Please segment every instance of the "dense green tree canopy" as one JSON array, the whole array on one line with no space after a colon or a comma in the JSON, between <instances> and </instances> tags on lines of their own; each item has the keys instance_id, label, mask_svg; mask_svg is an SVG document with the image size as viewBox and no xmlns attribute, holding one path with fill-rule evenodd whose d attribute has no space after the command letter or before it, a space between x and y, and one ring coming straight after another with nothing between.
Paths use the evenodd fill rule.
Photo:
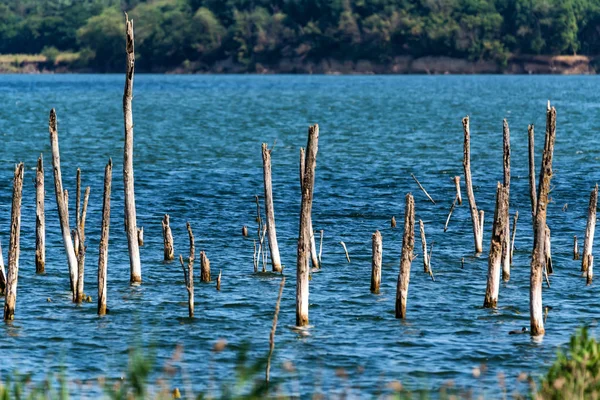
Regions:
<instances>
[{"instance_id":1,"label":"dense green tree canopy","mask_svg":"<svg viewBox=\"0 0 600 400\"><path fill-rule=\"evenodd\" d=\"M258 65L271 65L283 59L317 62L325 58L343 61L367 60L384 63L397 56L446 56L504 62L509 54L600 54L600 0L145 0L0 0L0 53L39 53L48 48L85 53L87 66L100 70L110 71L122 69L124 10L135 20L137 62L141 70L163 70L191 63L202 65L228 61L252 70Z\"/></svg>"}]
</instances>

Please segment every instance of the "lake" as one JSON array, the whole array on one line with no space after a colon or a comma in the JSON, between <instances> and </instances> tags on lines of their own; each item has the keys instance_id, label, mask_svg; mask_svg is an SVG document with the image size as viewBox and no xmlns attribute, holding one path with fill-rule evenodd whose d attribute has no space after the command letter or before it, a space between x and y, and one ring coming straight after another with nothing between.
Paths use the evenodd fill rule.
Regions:
<instances>
[{"instance_id":1,"label":"lake","mask_svg":"<svg viewBox=\"0 0 600 400\"><path fill-rule=\"evenodd\" d=\"M257 229L254 195L263 196L261 142L276 143L272 154L275 215L286 284L283 292L272 375L287 378L286 393L305 395L320 390L329 395L346 390L355 396L375 395L396 379L409 388L439 387L451 380L455 386L498 397L498 373L504 374L508 391L527 389L516 377L522 372L541 375L577 327L587 324L596 335L600 310L598 280L588 287L580 274L580 261L572 260L573 234L583 243L590 190L600 178L600 104L596 93L600 78L593 76L198 76L136 75L134 83L134 164L138 226L144 226L145 243L141 250L143 285L130 288L127 243L123 225L123 75L1 75L0 136L4 147L0 155L0 238L7 258L14 163L25 162L19 281L15 321L0 324L0 372L32 372L35 380L65 367L69 379L85 381L104 376L112 380L124 375L131 346L149 348L161 370L181 344L183 351L173 383L203 392L212 385L209 373L219 382L234 379L233 369L240 347L249 342L251 357L266 356L280 277L253 273L253 240ZM536 125L536 166L539 171L548 98L557 109L557 134L548 222L551 229L554 267L550 290L544 285L543 302L551 307L542 341L507 332L529 325L529 277L532 230L528 185L527 124ZM48 116L51 107L57 110L64 187L70 190L71 226L74 222L75 170L81 167L83 186L91 186L88 216L85 291L94 301L77 306L71 302L66 258L62 244L52 177ZM320 124L313 212L314 230L324 230L322 270L313 274L310 284L310 329L303 333L290 329L295 322L295 272L300 196L298 172L299 148L306 145L308 125ZM507 118L511 129L512 171L510 215L519 210L514 261L510 282L501 284L497 310L483 309L496 182L502 179L502 118ZM416 220L423 219L428 242L435 242L432 259L435 282L423 273L421 254L412 265L406 321L394 319L395 290L399 270L405 195L410 191L415 197ZM170 213L176 254L188 255L187 220L196 236L196 251L205 250L211 262L213 281L222 270L222 290L199 282L199 265L196 261L196 319L187 318L187 294L179 262L164 264L161 218ZM114 163L112 207L108 271L108 316L96 316L97 286L96 281L104 167L110 156ZM476 258L462 166L462 117L470 115L473 182L478 208L485 210L484 254ZM35 165L40 152L45 156L47 249L46 275L35 275ZM378 229L383 235L382 294L370 294L371 236ZM455 209L447 233L442 230L455 193L453 176L461 175L464 204ZM413 172L437 203L430 203L410 176ZM229 344L223 352L213 354L212 347L221 338ZM94 393L93 387L72 385L73 392ZM352 263L347 263L340 240L346 243ZM296 372L286 372L281 365L292 361ZM483 366L484 373L476 380L472 370ZM240 234L244 224L250 229L248 239ZM422 253L417 229L415 253ZM396 229L389 228L392 215L399 222Z\"/></svg>"}]
</instances>

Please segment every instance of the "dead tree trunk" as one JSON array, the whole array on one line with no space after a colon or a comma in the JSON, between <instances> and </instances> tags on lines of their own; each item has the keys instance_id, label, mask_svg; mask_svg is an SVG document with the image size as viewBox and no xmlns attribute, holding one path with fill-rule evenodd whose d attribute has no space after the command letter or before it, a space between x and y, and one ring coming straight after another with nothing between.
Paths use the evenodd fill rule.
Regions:
<instances>
[{"instance_id":1,"label":"dead tree trunk","mask_svg":"<svg viewBox=\"0 0 600 400\"><path fill-rule=\"evenodd\" d=\"M302 183L302 195L299 228L299 234L297 250L297 269L296 298L296 326L306 326L309 322L309 261L311 244L310 239L312 234L310 226L313 198L313 193L315 178L316 160L318 148L319 128L317 124L309 127L308 134L308 139L306 148L305 167Z\"/></svg>"},{"instance_id":2,"label":"dead tree trunk","mask_svg":"<svg viewBox=\"0 0 600 400\"><path fill-rule=\"evenodd\" d=\"M201 282L205 282L206 283L211 282L210 266L210 262L204 251L200 251L201 269Z\"/></svg>"},{"instance_id":3,"label":"dead tree trunk","mask_svg":"<svg viewBox=\"0 0 600 400\"><path fill-rule=\"evenodd\" d=\"M424 272L429 274L430 268L429 257L427 249L427 245L424 228L424 224L423 224L422 220L419 220L420 234L421 241L423 254L423 260Z\"/></svg>"},{"instance_id":4,"label":"dead tree trunk","mask_svg":"<svg viewBox=\"0 0 600 400\"><path fill-rule=\"evenodd\" d=\"M9 321L14 319L15 308L16 304L18 277L20 246L20 234L21 212L22 195L24 168L23 163L19 163L15 168L13 186L13 191L11 215L11 226L8 256L8 270L6 286L6 295L4 309L4 320Z\"/></svg>"},{"instance_id":5,"label":"dead tree trunk","mask_svg":"<svg viewBox=\"0 0 600 400\"><path fill-rule=\"evenodd\" d=\"M585 236L583 251L582 264L581 271L586 272L588 267L589 257L592 253L593 243L595 230L596 220L596 215L598 192L598 185L596 184L595 188L591 191L588 209L588 217Z\"/></svg>"},{"instance_id":6,"label":"dead tree trunk","mask_svg":"<svg viewBox=\"0 0 600 400\"><path fill-rule=\"evenodd\" d=\"M589 285L592 283L593 279L593 255L589 253L588 258L589 258L588 263L588 268L586 274L586 284Z\"/></svg>"},{"instance_id":7,"label":"dead tree trunk","mask_svg":"<svg viewBox=\"0 0 600 400\"><path fill-rule=\"evenodd\" d=\"M508 189L499 183L497 185L496 204L493 225L493 230L488 261L488 272L485 298L483 306L486 308L496 308L497 306L500 281L500 274L503 250L506 242L505 237L507 233L506 227L508 210Z\"/></svg>"},{"instance_id":8,"label":"dead tree trunk","mask_svg":"<svg viewBox=\"0 0 600 400\"><path fill-rule=\"evenodd\" d=\"M37 163L36 176L36 252L36 273L41 274L45 273L45 203L44 199L45 195L44 180L43 157L41 153Z\"/></svg>"},{"instance_id":9,"label":"dead tree trunk","mask_svg":"<svg viewBox=\"0 0 600 400\"><path fill-rule=\"evenodd\" d=\"M274 212L272 185L271 162L271 150L269 150L266 143L262 143L263 170L265 197L265 207L267 230L270 254L271 254L272 270L275 272L281 272L282 268L281 263L277 239Z\"/></svg>"},{"instance_id":10,"label":"dead tree trunk","mask_svg":"<svg viewBox=\"0 0 600 400\"><path fill-rule=\"evenodd\" d=\"M533 255L532 253L530 280L530 330L532 335L536 336L545 334L543 321L542 302L542 285L543 269L545 261L545 233L548 195L550 188L550 183L552 176L552 163L554 146L556 135L556 109L553 107L547 111L547 119L546 138L542 160L538 194L536 205Z\"/></svg>"},{"instance_id":11,"label":"dead tree trunk","mask_svg":"<svg viewBox=\"0 0 600 400\"><path fill-rule=\"evenodd\" d=\"M382 237L379 231L376 231L372 236L372 261L371 284L370 289L371 293L378 294L380 290L381 275L382 253Z\"/></svg>"},{"instance_id":12,"label":"dead tree trunk","mask_svg":"<svg viewBox=\"0 0 600 400\"><path fill-rule=\"evenodd\" d=\"M133 150L133 122L132 109L134 66L135 62L133 22L129 20L126 13L126 48L127 60L125 85L123 99L124 127L125 131L123 172L124 186L125 220L125 226L127 234L130 265L130 284L138 284L142 282L139 245L137 233L136 211L134 189Z\"/></svg>"},{"instance_id":13,"label":"dead tree trunk","mask_svg":"<svg viewBox=\"0 0 600 400\"><path fill-rule=\"evenodd\" d=\"M395 318L406 319L406 310L411 264L413 259L414 241L415 216L414 201L413 196L409 192L406 196L405 218L401 257L400 270L398 278L395 308Z\"/></svg>"},{"instance_id":14,"label":"dead tree trunk","mask_svg":"<svg viewBox=\"0 0 600 400\"><path fill-rule=\"evenodd\" d=\"M53 108L50 112L49 123L50 142L51 144L55 191L58 211L63 239L63 243L67 257L70 281L70 287L73 295L75 291L75 285L78 266L77 259L75 252L69 224L68 203L66 190L63 189L58 138L56 111Z\"/></svg>"},{"instance_id":15,"label":"dead tree trunk","mask_svg":"<svg viewBox=\"0 0 600 400\"><path fill-rule=\"evenodd\" d=\"M174 259L174 253L173 238L170 226L170 216L167 214L165 214L162 221L163 238L164 250L164 261L170 261Z\"/></svg>"},{"instance_id":16,"label":"dead tree trunk","mask_svg":"<svg viewBox=\"0 0 600 400\"><path fill-rule=\"evenodd\" d=\"M535 178L535 163L534 132L534 125L528 125L528 135L529 143L528 147L529 153L529 184L532 215L535 219L535 215L537 207L536 179Z\"/></svg>"},{"instance_id":17,"label":"dead tree trunk","mask_svg":"<svg viewBox=\"0 0 600 400\"><path fill-rule=\"evenodd\" d=\"M99 247L98 276L98 315L105 315L107 311L107 273L108 251L108 246L110 222L110 203L112 179L112 161L110 158L105 168L103 204L101 232L101 237Z\"/></svg>"},{"instance_id":18,"label":"dead tree trunk","mask_svg":"<svg viewBox=\"0 0 600 400\"><path fill-rule=\"evenodd\" d=\"M505 231L505 235L503 236L502 251L502 277L505 282L510 279L510 271L511 261L510 248L511 250L510 241L510 218L509 214L510 206L510 181L511 177L510 172L510 134L508 122L504 118L503 123L503 179L504 177L503 185L506 191L507 210L503 215L506 220L503 224Z\"/></svg>"},{"instance_id":19,"label":"dead tree trunk","mask_svg":"<svg viewBox=\"0 0 600 400\"><path fill-rule=\"evenodd\" d=\"M483 250L483 235L482 222L477 207L473 190L470 163L470 135L469 118L468 116L462 119L464 134L464 153L463 164L465 176L465 184L470 207L474 235L475 249L476 253L481 253Z\"/></svg>"},{"instance_id":20,"label":"dead tree trunk","mask_svg":"<svg viewBox=\"0 0 600 400\"><path fill-rule=\"evenodd\" d=\"M193 268L193 264L195 256L195 247L194 238L190 223L188 221L187 225L187 229L189 237L190 245L189 256L187 268L184 263L182 255L179 257L184 276L185 283L188 294L188 305L189 317L192 318L194 317L194 291ZM202 258L203 253L201 253Z\"/></svg>"},{"instance_id":21,"label":"dead tree trunk","mask_svg":"<svg viewBox=\"0 0 600 400\"><path fill-rule=\"evenodd\" d=\"M77 223L76 238L76 242L79 243L77 252L78 270L76 288L76 292L73 300L78 303L80 303L85 300L84 289L85 254L87 249L85 242L85 224L90 191L90 187L87 187L84 196L83 209L80 208L80 171L78 168L77 181L77 202L76 211L77 215L76 217Z\"/></svg>"},{"instance_id":22,"label":"dead tree trunk","mask_svg":"<svg viewBox=\"0 0 600 400\"><path fill-rule=\"evenodd\" d=\"M320 268L321 266L320 258L318 256L317 258L316 242L313 228L312 219L312 214L310 217L309 226L311 234L311 262L313 268ZM300 148L300 185L302 189L302 187L305 168L305 153L304 148Z\"/></svg>"}]
</instances>

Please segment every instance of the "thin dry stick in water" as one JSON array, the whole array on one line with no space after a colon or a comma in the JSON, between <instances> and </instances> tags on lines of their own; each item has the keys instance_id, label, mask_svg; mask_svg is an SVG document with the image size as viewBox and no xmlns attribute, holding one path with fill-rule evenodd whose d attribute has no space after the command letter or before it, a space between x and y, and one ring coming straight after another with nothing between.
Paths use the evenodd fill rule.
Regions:
<instances>
[{"instance_id":1,"label":"thin dry stick in water","mask_svg":"<svg viewBox=\"0 0 600 400\"><path fill-rule=\"evenodd\" d=\"M395 317L401 319L406 319L406 311L411 264L413 259L414 241L415 216L414 201L413 197L410 193L406 195L405 218L400 267L400 271L398 277L396 297L395 308Z\"/></svg>"},{"instance_id":2,"label":"thin dry stick in water","mask_svg":"<svg viewBox=\"0 0 600 400\"><path fill-rule=\"evenodd\" d=\"M36 185L35 183L36 191L36 273L41 274L45 273L45 203L44 199L45 195L44 179L43 157L41 153L37 163L36 174Z\"/></svg>"},{"instance_id":3,"label":"thin dry stick in water","mask_svg":"<svg viewBox=\"0 0 600 400\"><path fill-rule=\"evenodd\" d=\"M344 250L346 258L349 264L351 262L350 259L345 243L342 241L340 241L340 243L342 246Z\"/></svg>"},{"instance_id":4,"label":"thin dry stick in water","mask_svg":"<svg viewBox=\"0 0 600 400\"><path fill-rule=\"evenodd\" d=\"M220 291L221 287L221 271L220 269L219 274L217 278L216 290L219 291Z\"/></svg>"},{"instance_id":5,"label":"thin dry stick in water","mask_svg":"<svg viewBox=\"0 0 600 400\"><path fill-rule=\"evenodd\" d=\"M455 184L456 192L456 196L459 205L462 205L462 199L460 185L460 176L455 176L453 179Z\"/></svg>"},{"instance_id":6,"label":"thin dry stick in water","mask_svg":"<svg viewBox=\"0 0 600 400\"><path fill-rule=\"evenodd\" d=\"M253 258L254 272L257 273L258 271L258 263L257 252L257 248L256 239L253 240L254 250Z\"/></svg>"},{"instance_id":7,"label":"thin dry stick in water","mask_svg":"<svg viewBox=\"0 0 600 400\"><path fill-rule=\"evenodd\" d=\"M371 293L378 294L380 290L381 275L382 253L382 237L379 231L376 231L372 236L372 261L371 282L370 289Z\"/></svg>"},{"instance_id":8,"label":"thin dry stick in water","mask_svg":"<svg viewBox=\"0 0 600 400\"><path fill-rule=\"evenodd\" d=\"M512 236L510 254L510 262L512 266L513 261L513 257L515 245L516 230L517 222L519 214L517 210L514 216L513 223Z\"/></svg>"},{"instance_id":9,"label":"thin dry stick in water","mask_svg":"<svg viewBox=\"0 0 600 400\"><path fill-rule=\"evenodd\" d=\"M195 242L193 234L190 223L187 222L186 226L188 233L190 245L189 256L187 268L184 263L182 255L179 257L181 266L183 271L185 284L188 294L188 313L190 318L194 318L194 289L193 268L193 264L195 257Z\"/></svg>"},{"instance_id":10,"label":"thin dry stick in water","mask_svg":"<svg viewBox=\"0 0 600 400\"><path fill-rule=\"evenodd\" d=\"M573 256L573 260L578 260L579 258L579 254L578 241L577 236L574 236Z\"/></svg>"},{"instance_id":11,"label":"thin dry stick in water","mask_svg":"<svg viewBox=\"0 0 600 400\"><path fill-rule=\"evenodd\" d=\"M127 234L129 258L130 260L130 284L139 284L142 282L139 243L137 233L136 211L134 187L133 150L134 126L132 112L133 86L135 57L134 48L134 40L133 21L128 19L127 13L125 13L126 19L126 75L123 99L124 129L125 130L123 170L124 188L125 218L125 227Z\"/></svg>"},{"instance_id":12,"label":"thin dry stick in water","mask_svg":"<svg viewBox=\"0 0 600 400\"><path fill-rule=\"evenodd\" d=\"M75 292L75 285L78 266L77 259L75 252L69 224L68 201L68 195L67 191L63 189L60 161L60 155L58 139L57 120L56 111L51 109L49 119L49 128L50 140L52 151L52 160L54 175L54 182L57 207L63 240L63 243L68 262L70 282L70 286L73 296Z\"/></svg>"},{"instance_id":13,"label":"thin dry stick in water","mask_svg":"<svg viewBox=\"0 0 600 400\"><path fill-rule=\"evenodd\" d=\"M450 209L446 222L444 228L444 232L446 232L447 231L449 222L454 209L456 205L457 200L459 199L458 195L455 197Z\"/></svg>"},{"instance_id":14,"label":"thin dry stick in water","mask_svg":"<svg viewBox=\"0 0 600 400\"><path fill-rule=\"evenodd\" d=\"M427 252L427 245L425 233L424 228L424 224L422 220L419 220L420 234L423 256L423 263L424 271L425 273L429 273L430 266L428 253Z\"/></svg>"},{"instance_id":15,"label":"thin dry stick in water","mask_svg":"<svg viewBox=\"0 0 600 400\"><path fill-rule=\"evenodd\" d=\"M475 247L475 252L479 254L483 251L483 210L478 211L473 190L470 163L470 132L469 117L467 116L462 120L464 135L463 164L465 177L465 183L470 209L473 228Z\"/></svg>"},{"instance_id":16,"label":"thin dry stick in water","mask_svg":"<svg viewBox=\"0 0 600 400\"><path fill-rule=\"evenodd\" d=\"M267 232L267 226L263 224L263 229L261 241L262 257L263 265L262 272L266 272L267 258L267 251L264 242Z\"/></svg>"},{"instance_id":17,"label":"thin dry stick in water","mask_svg":"<svg viewBox=\"0 0 600 400\"><path fill-rule=\"evenodd\" d=\"M105 168L104 188L102 216L101 237L99 248L98 275L98 315L105 315L107 311L107 273L108 251L108 246L110 222L110 202L112 179L112 161L110 158Z\"/></svg>"},{"instance_id":18,"label":"thin dry stick in water","mask_svg":"<svg viewBox=\"0 0 600 400\"><path fill-rule=\"evenodd\" d=\"M322 264L322 248L323 242L324 230L320 230L320 243L318 256L319 268L321 268Z\"/></svg>"},{"instance_id":19,"label":"thin dry stick in water","mask_svg":"<svg viewBox=\"0 0 600 400\"><path fill-rule=\"evenodd\" d=\"M431 263L431 256L433 249L434 243L436 243L432 241L430 245L430 248L428 256L429 272L430 278L431 276L432 281L435 281L435 278L432 270Z\"/></svg>"},{"instance_id":20,"label":"thin dry stick in water","mask_svg":"<svg viewBox=\"0 0 600 400\"><path fill-rule=\"evenodd\" d=\"M418 185L419 187L424 193L430 201L434 204L436 204L434 200L431 197L425 189L417 179L414 174L411 173L412 178L413 178Z\"/></svg>"},{"instance_id":21,"label":"thin dry stick in water","mask_svg":"<svg viewBox=\"0 0 600 400\"><path fill-rule=\"evenodd\" d=\"M548 202L548 194L550 190L550 184L552 176L552 163L556 133L556 109L548 107L546 118L546 136L540 172L539 191L537 195L534 230L534 244L533 248L530 272L530 331L532 336L539 336L545 334L542 311L542 278L546 255L544 251L545 246L547 206Z\"/></svg>"},{"instance_id":22,"label":"thin dry stick in water","mask_svg":"<svg viewBox=\"0 0 600 400\"><path fill-rule=\"evenodd\" d=\"M528 125L528 140L529 170L529 181L530 197L532 213L532 216L535 217L537 206L536 180L535 177L535 158L534 139L535 135L534 130L534 125Z\"/></svg>"},{"instance_id":23,"label":"thin dry stick in water","mask_svg":"<svg viewBox=\"0 0 600 400\"><path fill-rule=\"evenodd\" d=\"M4 320L9 321L14 319L17 293L19 262L20 248L20 236L21 214L22 195L24 168L23 162L15 166L13 186L13 191L11 213L11 219L10 236L8 254L8 271L6 283L4 311Z\"/></svg>"},{"instance_id":24,"label":"thin dry stick in water","mask_svg":"<svg viewBox=\"0 0 600 400\"><path fill-rule=\"evenodd\" d=\"M275 344L275 336L277 325L278 319L278 315L280 308L280 304L285 283L285 277L282 277L279 290L278 297L276 304L272 327L270 334L270 344L268 357L267 361L266 372L266 382L268 383L270 380L270 374L271 358L274 350Z\"/></svg>"},{"instance_id":25,"label":"thin dry stick in water","mask_svg":"<svg viewBox=\"0 0 600 400\"><path fill-rule=\"evenodd\" d=\"M296 275L296 326L307 326L309 322L309 274L310 242L311 230L310 225L312 209L314 184L315 180L316 160L318 149L319 127L316 123L315 125L309 127L305 161L305 170L302 185L302 195L297 252Z\"/></svg>"}]
</instances>

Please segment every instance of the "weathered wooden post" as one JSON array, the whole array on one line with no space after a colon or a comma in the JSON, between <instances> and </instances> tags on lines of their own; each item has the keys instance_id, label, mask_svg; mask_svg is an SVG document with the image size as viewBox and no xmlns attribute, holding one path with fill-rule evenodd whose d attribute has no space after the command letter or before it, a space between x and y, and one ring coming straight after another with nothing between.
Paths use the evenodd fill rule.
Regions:
<instances>
[{"instance_id":1,"label":"weathered wooden post","mask_svg":"<svg viewBox=\"0 0 600 400\"><path fill-rule=\"evenodd\" d=\"M424 225L422 221L423 220L419 220L420 234L423 256L423 260L424 272L429 274L430 268L429 257L427 249L427 245L424 228Z\"/></svg>"},{"instance_id":2,"label":"weathered wooden post","mask_svg":"<svg viewBox=\"0 0 600 400\"><path fill-rule=\"evenodd\" d=\"M506 231L503 237L502 250L502 277L505 282L510 279L511 253L510 252L511 247L510 244L510 217L509 213L510 201L510 181L511 177L510 172L510 132L508 123L505 118L503 121L503 183L506 193L507 208L503 216L506 220L503 224L504 228Z\"/></svg>"},{"instance_id":3,"label":"weathered wooden post","mask_svg":"<svg viewBox=\"0 0 600 400\"><path fill-rule=\"evenodd\" d=\"M406 319L406 310L411 264L413 259L415 219L414 198L410 193L406 195L405 218L400 267L397 285L397 289L395 307L395 318Z\"/></svg>"},{"instance_id":4,"label":"weathered wooden post","mask_svg":"<svg viewBox=\"0 0 600 400\"><path fill-rule=\"evenodd\" d=\"M478 211L473 190L470 163L470 136L469 117L467 116L462 120L464 135L464 153L463 164L465 176L465 184L470 207L471 216L473 225L475 248L476 253L481 253L483 250L483 231L482 227L483 223L483 210Z\"/></svg>"},{"instance_id":5,"label":"weathered wooden post","mask_svg":"<svg viewBox=\"0 0 600 400\"><path fill-rule=\"evenodd\" d=\"M272 270L275 272L281 272L282 268L276 233L276 227L275 223L273 199L271 169L271 150L269 150L267 144L263 142L262 147L263 171L265 198L265 207L267 231L269 247L271 256Z\"/></svg>"},{"instance_id":6,"label":"weathered wooden post","mask_svg":"<svg viewBox=\"0 0 600 400\"><path fill-rule=\"evenodd\" d=\"M318 148L319 126L316 124L309 127L308 134L308 139L306 148L305 169L302 185L302 195L299 228L299 234L297 250L297 269L296 298L296 326L306 326L309 322L309 266L310 248L311 244L310 240L312 233L310 227L316 164L316 160Z\"/></svg>"},{"instance_id":7,"label":"weathered wooden post","mask_svg":"<svg viewBox=\"0 0 600 400\"><path fill-rule=\"evenodd\" d=\"M210 267L210 262L204 251L200 251L201 269L201 282L205 282L206 283L211 282Z\"/></svg>"},{"instance_id":8,"label":"weathered wooden post","mask_svg":"<svg viewBox=\"0 0 600 400\"><path fill-rule=\"evenodd\" d=\"M508 214L508 189L498 182L497 187L496 202L493 225L493 230L488 261L488 271L486 291L483 307L488 308L496 308L497 306L500 281L500 273L501 269L503 248L506 244L505 237L507 233L506 226L507 221L506 214Z\"/></svg>"},{"instance_id":9,"label":"weathered wooden post","mask_svg":"<svg viewBox=\"0 0 600 400\"><path fill-rule=\"evenodd\" d=\"M167 214L165 214L162 221L163 240L164 248L164 261L170 261L174 259L174 251L173 238L170 226L170 216Z\"/></svg>"},{"instance_id":10,"label":"weathered wooden post","mask_svg":"<svg viewBox=\"0 0 600 400\"><path fill-rule=\"evenodd\" d=\"M573 260L579 260L579 254L578 241L577 236L574 236L573 256Z\"/></svg>"},{"instance_id":11,"label":"weathered wooden post","mask_svg":"<svg viewBox=\"0 0 600 400\"><path fill-rule=\"evenodd\" d=\"M528 125L528 143L529 165L529 184L530 196L532 212L532 217L535 217L537 206L536 180L535 175L535 162L534 133L534 125Z\"/></svg>"},{"instance_id":12,"label":"weathered wooden post","mask_svg":"<svg viewBox=\"0 0 600 400\"><path fill-rule=\"evenodd\" d=\"M6 295L4 309L4 321L13 320L15 311L17 291L19 263L20 247L20 234L21 214L22 192L23 185L24 165L21 163L15 166L13 186L13 191L11 215L11 225L9 246L8 255L8 270L6 286Z\"/></svg>"},{"instance_id":13,"label":"weathered wooden post","mask_svg":"<svg viewBox=\"0 0 600 400\"><path fill-rule=\"evenodd\" d=\"M462 198L460 186L460 176L455 176L453 179L455 184L456 190L456 198L458 202L459 205L462 205Z\"/></svg>"},{"instance_id":14,"label":"weathered wooden post","mask_svg":"<svg viewBox=\"0 0 600 400\"><path fill-rule=\"evenodd\" d=\"M126 75L123 99L124 124L125 132L123 173L124 185L125 219L125 226L127 234L130 265L130 284L138 284L142 282L141 269L141 265L137 232L136 211L134 189L133 150L133 138L134 134L133 127L132 105L133 91L134 66L135 62L133 21L129 20L126 13L126 52L127 56Z\"/></svg>"},{"instance_id":15,"label":"weathered wooden post","mask_svg":"<svg viewBox=\"0 0 600 400\"><path fill-rule=\"evenodd\" d=\"M596 184L595 188L591 191L588 209L588 217L585 236L583 251L582 264L581 271L586 272L588 267L589 257L592 253L593 243L595 231L596 219L596 215L598 192L598 185Z\"/></svg>"},{"instance_id":16,"label":"weathered wooden post","mask_svg":"<svg viewBox=\"0 0 600 400\"><path fill-rule=\"evenodd\" d=\"M195 256L195 247L194 238L190 223L188 221L187 225L186 225L189 237L190 245L188 264L187 269L183 261L183 257L180 255L179 259L183 271L185 284L188 294L188 307L189 317L192 318L194 317L194 292L193 269L193 264Z\"/></svg>"},{"instance_id":17,"label":"weathered wooden post","mask_svg":"<svg viewBox=\"0 0 600 400\"><path fill-rule=\"evenodd\" d=\"M542 285L543 269L545 261L545 233L548 196L552 174L552 163L554 146L556 135L556 109L553 107L548 109L546 121L546 137L540 173L539 191L536 206L534 233L534 245L531 262L530 285L530 326L531 335L536 336L543 335L545 332L543 321L542 302Z\"/></svg>"},{"instance_id":18,"label":"weathered wooden post","mask_svg":"<svg viewBox=\"0 0 600 400\"><path fill-rule=\"evenodd\" d=\"M372 261L371 282L370 289L371 293L378 294L380 290L381 275L382 253L382 237L379 231L376 231L372 236Z\"/></svg>"},{"instance_id":19,"label":"weathered wooden post","mask_svg":"<svg viewBox=\"0 0 600 400\"><path fill-rule=\"evenodd\" d=\"M45 273L45 201L44 199L45 195L44 180L43 157L41 153L37 161L36 176L36 185L35 183L36 191L36 273L41 274Z\"/></svg>"},{"instance_id":20,"label":"weathered wooden post","mask_svg":"<svg viewBox=\"0 0 600 400\"><path fill-rule=\"evenodd\" d=\"M54 182L57 206L60 222L61 230L63 238L63 243L67 257L70 281L70 287L73 294L75 293L75 287L78 264L71 235L71 231L69 225L68 202L68 192L63 189L62 178L60 163L60 155L58 137L56 111L51 109L49 119L49 126L50 140L52 152L52 159L54 174Z\"/></svg>"},{"instance_id":21,"label":"weathered wooden post","mask_svg":"<svg viewBox=\"0 0 600 400\"><path fill-rule=\"evenodd\" d=\"M309 226L311 234L311 262L313 268L320 268L321 266L320 257L317 257L316 243L312 221L312 214L310 217ZM302 190L303 179L305 170L305 150L301 146L300 151L300 184Z\"/></svg>"},{"instance_id":22,"label":"weathered wooden post","mask_svg":"<svg viewBox=\"0 0 600 400\"><path fill-rule=\"evenodd\" d=\"M105 168L103 203L101 233L101 237L99 247L98 276L98 315L105 315L107 311L107 273L108 251L108 246L110 222L110 203L112 179L112 161L110 158Z\"/></svg>"}]
</instances>

